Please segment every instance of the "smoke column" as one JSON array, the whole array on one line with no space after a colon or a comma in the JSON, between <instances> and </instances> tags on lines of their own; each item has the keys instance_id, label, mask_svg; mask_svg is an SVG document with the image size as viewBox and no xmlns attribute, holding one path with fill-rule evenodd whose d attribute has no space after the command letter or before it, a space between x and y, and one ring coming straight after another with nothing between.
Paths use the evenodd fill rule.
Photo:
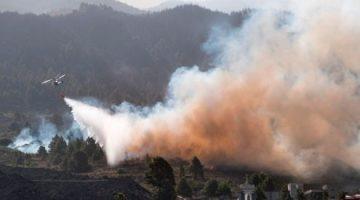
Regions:
<instances>
[{"instance_id":1,"label":"smoke column","mask_svg":"<svg viewBox=\"0 0 360 200\"><path fill-rule=\"evenodd\" d=\"M110 165L115 165L124 159L126 153L136 155L148 154L187 158L197 155L208 164L228 164L268 170L297 176L308 177L326 170L333 162L342 162L360 171L360 137L359 132L360 110L360 92L359 81L360 59L360 22L359 1L333 1L329 5L329 1L311 1L300 4L292 1L287 1L284 8L256 10L240 29L214 28L213 33L204 47L209 53L218 55L213 63L218 67L205 72L200 71L196 66L191 68L179 68L172 76L165 100L151 107L138 107L125 102L117 107L115 112L67 98L64 100L72 109L75 120L104 147Z\"/></svg>"}]
</instances>

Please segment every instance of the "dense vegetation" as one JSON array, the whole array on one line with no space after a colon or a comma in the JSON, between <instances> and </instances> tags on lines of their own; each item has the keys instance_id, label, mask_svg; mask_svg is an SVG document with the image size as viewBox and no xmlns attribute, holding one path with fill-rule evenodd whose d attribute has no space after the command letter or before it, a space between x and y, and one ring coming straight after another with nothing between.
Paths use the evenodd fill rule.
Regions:
<instances>
[{"instance_id":1,"label":"dense vegetation","mask_svg":"<svg viewBox=\"0 0 360 200\"><path fill-rule=\"evenodd\" d=\"M50 181L51 185L55 184L52 189L61 197L64 198L71 194L61 195L60 190L55 185L64 182L74 184L86 184L86 187L106 187L111 190L115 189L117 192L113 193L113 199L131 199L132 192L125 188L121 190L111 187L105 185L131 177L151 192L152 199L174 199L178 196L186 198L198 198L207 199L211 198L220 199L227 199L236 198L239 193L239 184L243 183L245 179L256 187L255 192L257 199L267 199L268 192L279 191L280 200L293 200L287 188L287 183L291 182L291 179L272 175L262 172L251 172L239 171L240 173L231 173L231 175L221 174L219 169L206 169L197 156L189 161L174 159L167 160L161 157L152 157L147 155L143 158L130 158L124 161L118 167L112 168L107 168L104 153L100 147L94 140L90 138L85 141L79 140L74 140L66 143L63 138L57 136L53 138L48 150L44 147L40 147L38 153L33 155L14 152L10 156L14 159L14 163L8 162L12 167L0 166L0 170L9 173L17 173L25 177L30 180L36 180L40 185ZM297 199L304 199L304 191L299 190ZM327 190L323 190L323 195L324 199L329 196ZM41 191L42 195L48 193ZM102 175L98 172L106 172ZM101 186L97 183L105 184ZM58 171L51 171L54 169Z\"/></svg>"},{"instance_id":2,"label":"dense vegetation","mask_svg":"<svg viewBox=\"0 0 360 200\"><path fill-rule=\"evenodd\" d=\"M235 13L231 15L211 11L195 6L185 6L157 13L138 15L131 15L116 11L109 7L82 4L79 10L68 15L52 17L47 15L20 14L6 12L0 14L0 87L0 111L35 111L39 112L59 110L63 110L64 106L59 97L59 92L64 92L68 96L77 97L92 96L103 100L109 103L118 103L126 100L141 104L150 104L161 99L164 94L170 76L178 67L198 65L205 69L210 67L210 57L202 49L202 44L206 41L211 30L215 25L224 24L240 25L248 12ZM40 82L58 73L64 73L68 74L63 88L57 88L41 86Z\"/></svg>"}]
</instances>

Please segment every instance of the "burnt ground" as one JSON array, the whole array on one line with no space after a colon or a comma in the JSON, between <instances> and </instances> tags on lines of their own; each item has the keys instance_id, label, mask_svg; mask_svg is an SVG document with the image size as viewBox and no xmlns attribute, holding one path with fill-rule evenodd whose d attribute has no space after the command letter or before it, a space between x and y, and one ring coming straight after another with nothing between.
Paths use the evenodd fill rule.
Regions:
<instances>
[{"instance_id":1,"label":"burnt ground","mask_svg":"<svg viewBox=\"0 0 360 200\"><path fill-rule=\"evenodd\" d=\"M109 167L103 164L95 165L90 172L79 174L60 171L55 168L48 168L47 165L38 160L37 168L31 167L17 167L0 165L0 200L34 199L38 200L49 199L59 200L66 199L90 199L113 199L114 193L120 192L125 194L130 199L150 199L151 192L154 192L153 188L146 182L144 174L148 169L145 159L133 159L125 161L117 167ZM185 161L176 159L170 159L169 161L173 168L176 177L176 181L180 181L179 174L180 165L184 165L186 169L186 177L194 191L194 197L201 197L202 193L202 189L206 181L213 179L220 181L227 181L230 183L234 197L239 193L239 185L245 181L245 177L259 171L254 171L247 168L227 167L207 167L205 170L205 180L193 180L192 176L189 171L189 163ZM341 169L345 166L341 166L331 171L336 171L339 176L327 175L327 179L321 178L311 181L301 180L288 176L272 174L269 172L264 171L272 177L276 191L280 191L283 186L291 182L299 182L304 183L306 189L320 189L325 183L340 191L354 191L354 185L357 189L359 185L360 176L356 173L348 169ZM348 173L339 173L344 171Z\"/></svg>"},{"instance_id":2,"label":"burnt ground","mask_svg":"<svg viewBox=\"0 0 360 200\"><path fill-rule=\"evenodd\" d=\"M130 199L139 200L146 199L150 199L150 193L138 184L130 177L122 177L112 178L96 179L80 175L74 175L70 173L65 173L58 171L47 169L40 169L24 168L0 166L0 200L31 200L36 199L43 200L47 199L60 200L71 199L75 200L79 199L83 200L104 199L113 199L113 195L118 192L125 194Z\"/></svg>"}]
</instances>

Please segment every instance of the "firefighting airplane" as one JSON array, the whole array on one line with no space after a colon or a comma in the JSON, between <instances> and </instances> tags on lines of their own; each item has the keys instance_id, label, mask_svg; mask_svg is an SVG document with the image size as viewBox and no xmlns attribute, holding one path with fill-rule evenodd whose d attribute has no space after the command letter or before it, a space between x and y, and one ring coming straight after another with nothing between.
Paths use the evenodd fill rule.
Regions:
<instances>
[{"instance_id":1,"label":"firefighting airplane","mask_svg":"<svg viewBox=\"0 0 360 200\"><path fill-rule=\"evenodd\" d=\"M55 77L55 78L47 80L42 82L41 84L43 84L43 85L51 83L52 84L55 86L59 86L59 85L63 84L63 80L62 79L67 75L63 74L62 75L60 74Z\"/></svg>"}]
</instances>

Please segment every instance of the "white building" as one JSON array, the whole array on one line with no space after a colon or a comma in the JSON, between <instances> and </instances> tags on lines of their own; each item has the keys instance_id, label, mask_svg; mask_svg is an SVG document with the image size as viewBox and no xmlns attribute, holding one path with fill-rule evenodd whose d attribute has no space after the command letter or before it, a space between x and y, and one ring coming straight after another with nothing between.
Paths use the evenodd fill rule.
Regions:
<instances>
[{"instance_id":1,"label":"white building","mask_svg":"<svg viewBox=\"0 0 360 200\"><path fill-rule=\"evenodd\" d=\"M255 185L249 183L248 180L247 178L245 183L240 185L240 190L241 188L240 196L239 194L238 200L256 200L255 195Z\"/></svg>"},{"instance_id":2,"label":"white building","mask_svg":"<svg viewBox=\"0 0 360 200\"><path fill-rule=\"evenodd\" d=\"M297 200L298 198L298 191L303 191L303 184L295 183L289 183L288 186L288 190L290 195L292 199Z\"/></svg>"}]
</instances>

